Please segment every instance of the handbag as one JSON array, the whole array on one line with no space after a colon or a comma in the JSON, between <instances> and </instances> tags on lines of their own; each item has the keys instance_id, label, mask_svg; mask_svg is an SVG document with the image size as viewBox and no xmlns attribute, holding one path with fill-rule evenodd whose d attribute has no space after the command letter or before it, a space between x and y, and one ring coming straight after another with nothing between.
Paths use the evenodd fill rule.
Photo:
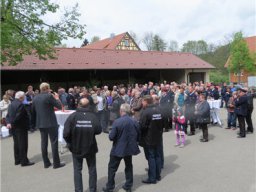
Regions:
<instances>
[{"instance_id":1,"label":"handbag","mask_svg":"<svg viewBox=\"0 0 256 192\"><path fill-rule=\"evenodd\" d=\"M6 118L1 118L1 125L6 126L7 125L6 120Z\"/></svg>"}]
</instances>

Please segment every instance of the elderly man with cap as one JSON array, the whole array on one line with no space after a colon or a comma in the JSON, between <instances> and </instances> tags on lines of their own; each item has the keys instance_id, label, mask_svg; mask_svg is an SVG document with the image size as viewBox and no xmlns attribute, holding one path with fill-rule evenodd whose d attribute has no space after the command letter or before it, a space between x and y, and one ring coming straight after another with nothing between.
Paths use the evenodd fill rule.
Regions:
<instances>
[{"instance_id":1,"label":"elderly man with cap","mask_svg":"<svg viewBox=\"0 0 256 192\"><path fill-rule=\"evenodd\" d=\"M235 112L237 115L238 120L239 124L240 132L238 136L238 138L242 138L246 137L245 124L245 119L247 115L248 105L248 99L246 94L246 90L241 88L238 90L238 94L237 98L235 95Z\"/></svg>"},{"instance_id":2,"label":"elderly man with cap","mask_svg":"<svg viewBox=\"0 0 256 192\"><path fill-rule=\"evenodd\" d=\"M95 134L96 135L101 133L101 128L100 123L98 119L95 114L91 110L89 104L89 100L86 98L82 98L79 102L77 111L72 114L68 117L65 123L63 136L67 143L68 147L72 153L73 160L74 176L75 192L83 192L83 188L82 173L81 173L83 165L83 159L85 158L87 162L89 173L89 186L90 192L97 192L97 182L96 159L96 154L98 151L97 143L95 138Z\"/></svg>"}]
</instances>

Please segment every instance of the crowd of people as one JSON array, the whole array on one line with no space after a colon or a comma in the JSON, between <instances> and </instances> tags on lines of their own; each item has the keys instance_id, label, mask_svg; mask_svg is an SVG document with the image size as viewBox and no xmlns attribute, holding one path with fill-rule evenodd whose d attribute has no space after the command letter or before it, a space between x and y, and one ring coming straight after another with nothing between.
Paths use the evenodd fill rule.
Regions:
<instances>
[{"instance_id":1,"label":"crowd of people","mask_svg":"<svg viewBox=\"0 0 256 192\"><path fill-rule=\"evenodd\" d=\"M75 86L66 90L61 87L55 93L48 83L42 83L39 90L34 90L31 85L27 87L27 92L7 90L0 103L1 117L1 125L7 127L10 131L14 141L14 155L15 165L28 166L35 164L27 158L28 142L28 131L40 130L42 156L45 168L49 168L52 164L49 159L47 148L49 135L52 147L53 159L53 168L59 168L66 165L60 161L58 150L58 125L54 110L76 110L68 118L65 124L63 135L72 154L73 159L75 192L83 191L82 178L82 164L85 157L89 170L89 185L90 191L96 191L97 186L96 154L98 150L95 135L102 133L109 133L109 139L113 141L108 168L108 181L103 191L107 192L115 190L115 174L122 159L124 159L126 180L123 189L127 191L132 191L133 179L132 156L140 153L139 146L143 147L145 158L148 162L148 177L141 182L148 184L154 184L161 180L161 171L164 167L163 132L167 132L173 129L176 137L176 146L183 148L186 144L186 136L194 136L197 127L202 130L201 142L208 142L208 124L217 124L212 114L210 106L207 100L221 100L221 107L227 107L227 129L235 130L239 126L238 138L245 138L247 133L253 133L253 126L251 117L253 109L253 97L247 87L228 86L224 83L221 87L211 83L196 82L192 84L183 83L179 84L175 82L158 84L151 82L146 84L124 85L115 85L111 89L107 86L90 88Z\"/></svg>"}]
</instances>

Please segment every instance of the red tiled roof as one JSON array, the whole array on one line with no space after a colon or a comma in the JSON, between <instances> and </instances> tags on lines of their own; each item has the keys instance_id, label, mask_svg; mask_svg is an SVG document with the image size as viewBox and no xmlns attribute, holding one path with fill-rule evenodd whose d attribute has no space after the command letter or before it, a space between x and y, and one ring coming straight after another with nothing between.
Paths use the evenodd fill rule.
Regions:
<instances>
[{"instance_id":1,"label":"red tiled roof","mask_svg":"<svg viewBox=\"0 0 256 192\"><path fill-rule=\"evenodd\" d=\"M245 40L248 46L250 52L256 52L256 36L251 36L253 37L249 37L245 38Z\"/></svg>"},{"instance_id":2,"label":"red tiled roof","mask_svg":"<svg viewBox=\"0 0 256 192\"><path fill-rule=\"evenodd\" d=\"M108 38L101 40L98 41L91 44L89 44L83 47L83 48L90 49L116 49L117 46L126 34L127 33L123 33L118 35L117 35L112 38Z\"/></svg>"},{"instance_id":3,"label":"red tiled roof","mask_svg":"<svg viewBox=\"0 0 256 192\"><path fill-rule=\"evenodd\" d=\"M249 37L245 38L245 40L249 49L250 52L252 53L256 53L256 36L251 36L253 37ZM227 68L230 61L230 56L224 66L225 67Z\"/></svg>"},{"instance_id":4,"label":"red tiled roof","mask_svg":"<svg viewBox=\"0 0 256 192\"><path fill-rule=\"evenodd\" d=\"M40 60L36 55L25 56L22 62L15 66L2 66L2 70L78 70L101 69L213 69L214 67L210 64L196 56L190 53L167 52L151 51L138 51L116 50L95 49L73 48L56 48L57 59Z\"/></svg>"}]
</instances>

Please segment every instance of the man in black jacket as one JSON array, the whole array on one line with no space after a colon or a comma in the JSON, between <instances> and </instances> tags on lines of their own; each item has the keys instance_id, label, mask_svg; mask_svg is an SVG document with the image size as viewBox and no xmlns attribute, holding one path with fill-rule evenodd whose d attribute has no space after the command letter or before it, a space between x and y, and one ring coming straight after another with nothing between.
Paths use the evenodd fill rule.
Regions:
<instances>
[{"instance_id":1,"label":"man in black jacket","mask_svg":"<svg viewBox=\"0 0 256 192\"><path fill-rule=\"evenodd\" d=\"M68 110L75 110L76 108L76 106L74 94L74 89L73 88L69 88L67 98L66 97L67 102Z\"/></svg>"},{"instance_id":2,"label":"man in black jacket","mask_svg":"<svg viewBox=\"0 0 256 192\"><path fill-rule=\"evenodd\" d=\"M146 158L148 161L149 168L148 173L148 177L147 179L142 181L144 183L150 184L154 184L158 181L161 180L161 171L162 163L161 158L162 136L164 124L164 117L159 107L153 104L153 99L152 97L148 95L143 97L143 102L142 100L144 110L142 111L140 119L141 137L141 143L144 148L145 152Z\"/></svg>"},{"instance_id":3,"label":"man in black jacket","mask_svg":"<svg viewBox=\"0 0 256 192\"><path fill-rule=\"evenodd\" d=\"M190 133L188 135L190 136L195 135L195 107L197 99L197 97L195 93L195 91L191 85L189 88L189 92L184 102L185 104L185 115L186 121L185 132L187 135L187 125L189 120L190 128Z\"/></svg>"},{"instance_id":4,"label":"man in black jacket","mask_svg":"<svg viewBox=\"0 0 256 192\"><path fill-rule=\"evenodd\" d=\"M249 91L247 92L248 104L248 109L246 117L246 122L248 127L247 128L247 133L253 133L253 127L252 120L251 116L254 108L253 103L253 94L252 96L251 91Z\"/></svg>"},{"instance_id":5,"label":"man in black jacket","mask_svg":"<svg viewBox=\"0 0 256 192\"><path fill-rule=\"evenodd\" d=\"M15 165L28 166L32 165L35 163L29 161L27 157L28 145L28 135L29 121L29 117L25 108L22 102L24 101L25 97L25 93L21 91L18 91L15 96L15 100L9 105L8 109L8 113L6 119L7 124L7 128L12 129L14 144L14 153Z\"/></svg>"},{"instance_id":6,"label":"man in black jacket","mask_svg":"<svg viewBox=\"0 0 256 192\"><path fill-rule=\"evenodd\" d=\"M225 102L225 97L227 90L227 86L225 82L224 82L221 88L221 104L220 108L223 108L224 100ZM225 105L226 107L226 102Z\"/></svg>"},{"instance_id":7,"label":"man in black jacket","mask_svg":"<svg viewBox=\"0 0 256 192\"><path fill-rule=\"evenodd\" d=\"M97 182L96 159L96 153L98 152L97 143L95 138L95 134L96 135L101 133L101 128L99 120L96 116L91 110L89 106L89 100L83 97L79 102L79 108L72 114L68 118L65 123L64 127L64 131L63 135L72 154L73 159L74 175L75 192L83 192L82 172L83 158L85 158L87 162L89 173L89 186L90 192L97 192Z\"/></svg>"},{"instance_id":8,"label":"man in black jacket","mask_svg":"<svg viewBox=\"0 0 256 192\"><path fill-rule=\"evenodd\" d=\"M164 127L166 132L168 132L170 128L171 130L172 128L172 110L174 102L174 93L170 90L170 86L167 84L166 86L161 89L161 92L160 103L159 103L164 115L166 120L165 123Z\"/></svg>"},{"instance_id":9,"label":"man in black jacket","mask_svg":"<svg viewBox=\"0 0 256 192\"><path fill-rule=\"evenodd\" d=\"M203 134L203 138L199 140L202 142L208 142L208 129L207 124L211 123L210 122L210 108L209 104L206 100L206 95L204 94L200 94L199 97L199 104L198 102L195 108L196 109L195 112L196 118L200 129L202 129Z\"/></svg>"},{"instance_id":10,"label":"man in black jacket","mask_svg":"<svg viewBox=\"0 0 256 192\"><path fill-rule=\"evenodd\" d=\"M245 124L245 119L247 115L248 103L248 99L246 95L246 90L245 90L241 88L238 91L238 96L239 97L235 98L235 112L237 115L238 121L239 123L240 133L238 137L238 138L242 138L246 137Z\"/></svg>"},{"instance_id":11,"label":"man in black jacket","mask_svg":"<svg viewBox=\"0 0 256 192\"><path fill-rule=\"evenodd\" d=\"M48 168L52 165L48 157L48 150L47 152L48 144L48 135L49 135L51 143L52 149L53 163L53 167L54 169L59 168L65 166L65 164L60 162L60 160L58 150L58 128L59 126L57 122L56 116L54 111L54 107L61 109L62 106L57 93L54 93L54 97L50 92L50 85L47 83L42 83L40 86L40 94L36 95L33 102L32 109L32 116L33 124L34 122L36 128L39 128L41 137L41 145L42 155L44 163L44 168Z\"/></svg>"},{"instance_id":12,"label":"man in black jacket","mask_svg":"<svg viewBox=\"0 0 256 192\"><path fill-rule=\"evenodd\" d=\"M34 93L33 88L30 84L27 89L27 90L24 101L23 102L24 105L29 117L29 130L32 132L36 131L35 130L33 126L32 117L32 102L34 97Z\"/></svg>"}]
</instances>

